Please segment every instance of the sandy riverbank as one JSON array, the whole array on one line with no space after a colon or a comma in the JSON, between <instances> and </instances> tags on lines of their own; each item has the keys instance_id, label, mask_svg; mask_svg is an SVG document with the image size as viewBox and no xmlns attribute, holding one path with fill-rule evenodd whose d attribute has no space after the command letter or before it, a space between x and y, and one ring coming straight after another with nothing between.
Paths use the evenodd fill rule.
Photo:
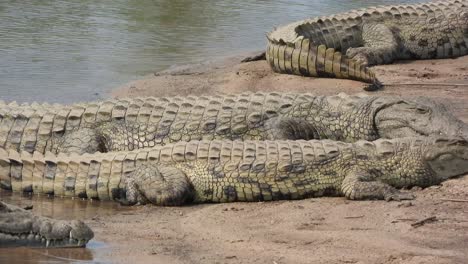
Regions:
<instances>
[{"instance_id":1,"label":"sandy riverbank","mask_svg":"<svg viewBox=\"0 0 468 264\"><path fill-rule=\"evenodd\" d=\"M95 230L95 240L105 242L108 247L99 251L99 259L106 259L118 263L243 263L383 263L387 264L406 263L465 263L468 258L468 202L445 201L445 198L468 199L468 175L424 190L416 190L417 199L411 202L349 201L342 198L327 198L261 203L206 204L173 208L160 208L152 206L142 206L124 209L103 213L99 211L83 215L84 219ZM338 92L355 93L362 92L363 83L348 80L318 79L272 73L265 61L239 64L241 57L234 57L221 61L172 69L122 86L112 94L116 97L195 95L221 93L233 93L263 91L311 92L318 94L333 94ZM450 104L457 115L468 123L468 86L436 84L468 84L468 56L451 60L415 61L375 67L379 77L385 84L408 83L412 85L389 86L373 94L425 95ZM410 224L429 217L437 217L434 221L415 228ZM33 199L37 211L42 207ZM90 202L74 201L80 204Z\"/></svg>"},{"instance_id":2,"label":"sandy riverbank","mask_svg":"<svg viewBox=\"0 0 468 264\"><path fill-rule=\"evenodd\" d=\"M408 203L372 201L360 202L350 202L340 198L327 198L267 203L202 205L179 208L166 208L142 207L134 215L116 216L111 219L112 224L91 223L100 237L109 241L116 236L122 241L129 239L130 247L123 243L113 251L112 258L125 261L136 257L138 261L157 260L184 263L461 263L468 258L468 203L444 202L441 198L468 199L468 175L416 193L418 197L414 202ZM261 61L239 64L240 57L233 57L223 62L174 69L125 85L114 92L113 96L169 96L195 94L233 93L263 91L311 92L316 94L353 93L362 93L363 83L348 80L320 79L278 74L272 72L265 61ZM398 86L389 85L374 94L390 95L394 94L414 96L423 95L451 104L456 115L468 122L468 86L436 84L468 84L468 56L456 59L402 62L397 64L374 67L380 79L385 84L410 84ZM434 215L439 220L417 228L411 227L412 223Z\"/></svg>"},{"instance_id":3,"label":"sandy riverbank","mask_svg":"<svg viewBox=\"0 0 468 264\"><path fill-rule=\"evenodd\" d=\"M112 92L113 97L164 96L175 96L221 94L263 91L309 92L321 95L335 94L340 92L353 93L363 92L364 83L348 80L304 77L274 73L269 67L265 61L260 61L245 63L239 62L246 55L230 57L223 60L200 64L175 67L165 71L159 72L142 79L123 85ZM468 85L468 55L457 59L413 61L402 61L395 64L373 67L381 81L388 86L383 89L373 93L387 95L393 94L414 96L423 95L435 98L455 100L455 112L460 108L467 110L461 103L468 97L468 90L466 86L448 85L452 84Z\"/></svg>"}]
</instances>

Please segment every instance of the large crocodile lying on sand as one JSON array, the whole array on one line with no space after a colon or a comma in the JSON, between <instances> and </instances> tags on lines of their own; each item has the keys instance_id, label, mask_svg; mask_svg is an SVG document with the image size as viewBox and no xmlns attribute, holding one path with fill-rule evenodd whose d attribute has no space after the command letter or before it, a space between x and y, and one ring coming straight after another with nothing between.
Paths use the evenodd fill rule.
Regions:
<instances>
[{"instance_id":1,"label":"large crocodile lying on sand","mask_svg":"<svg viewBox=\"0 0 468 264\"><path fill-rule=\"evenodd\" d=\"M460 139L421 137L346 143L327 140L315 141L238 141L220 140L182 142L133 151L113 152L96 154L47 156L38 153L34 155L25 152L21 155L12 150L0 152L0 186L15 191L53 194L57 196L75 196L86 198L119 200L129 204L150 202L157 205L179 205L190 202L263 201L285 199L297 199L330 195L343 195L350 199L376 199L397 200L414 198L411 194L399 191L395 188L418 186L426 187L468 172L468 141Z\"/></svg>"},{"instance_id":2,"label":"large crocodile lying on sand","mask_svg":"<svg viewBox=\"0 0 468 264\"><path fill-rule=\"evenodd\" d=\"M308 76L348 78L376 84L369 87L369 89L378 88L379 84L373 72L366 66L391 63L396 60L403 59L424 59L447 58L462 56L468 54L468 0L448 0L418 4L370 7L328 16L307 19L277 28L267 35L268 43L266 54L266 59L276 72ZM252 60L262 58L258 56Z\"/></svg>"},{"instance_id":3,"label":"large crocodile lying on sand","mask_svg":"<svg viewBox=\"0 0 468 264\"><path fill-rule=\"evenodd\" d=\"M45 217L35 215L29 211L19 207L9 204L0 201L0 247L16 247L20 246L37 247L83 247L92 239L94 235L92 231L87 225L80 221L76 220L71 221L57 220Z\"/></svg>"},{"instance_id":4,"label":"large crocodile lying on sand","mask_svg":"<svg viewBox=\"0 0 468 264\"><path fill-rule=\"evenodd\" d=\"M460 136L468 138L468 126L454 117L444 106L423 98L406 99L401 97L378 97L362 95L352 96L341 94L334 96L316 96L309 94L265 93L199 97L183 97L120 99L66 106L62 105L35 104L19 106L15 103L0 105L0 147L29 152L67 152L88 153L127 150L162 145L179 141L225 139L233 140L300 139L329 139L350 142L358 140L374 140L380 138L390 138L435 135Z\"/></svg>"}]
</instances>

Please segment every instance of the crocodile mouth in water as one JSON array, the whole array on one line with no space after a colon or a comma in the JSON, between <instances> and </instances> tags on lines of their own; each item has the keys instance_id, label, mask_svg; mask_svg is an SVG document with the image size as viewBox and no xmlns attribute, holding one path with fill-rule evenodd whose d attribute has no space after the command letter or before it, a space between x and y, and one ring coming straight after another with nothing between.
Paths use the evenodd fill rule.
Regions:
<instances>
[{"instance_id":1,"label":"crocodile mouth in water","mask_svg":"<svg viewBox=\"0 0 468 264\"><path fill-rule=\"evenodd\" d=\"M93 232L86 224L81 221L77 220L68 221L64 220L58 220L46 217L36 215L23 209L0 201L0 247L17 247L21 246L34 247L44 247L48 248L57 247L84 247L94 236Z\"/></svg>"},{"instance_id":2,"label":"crocodile mouth in water","mask_svg":"<svg viewBox=\"0 0 468 264\"><path fill-rule=\"evenodd\" d=\"M69 238L55 239L48 239L44 236L38 233L36 233L32 232L26 233L12 233L0 232L0 247L16 247L20 246L33 247L44 247L49 248L58 247L62 248L67 247L85 247L89 240L81 240L73 238L70 233Z\"/></svg>"}]
</instances>

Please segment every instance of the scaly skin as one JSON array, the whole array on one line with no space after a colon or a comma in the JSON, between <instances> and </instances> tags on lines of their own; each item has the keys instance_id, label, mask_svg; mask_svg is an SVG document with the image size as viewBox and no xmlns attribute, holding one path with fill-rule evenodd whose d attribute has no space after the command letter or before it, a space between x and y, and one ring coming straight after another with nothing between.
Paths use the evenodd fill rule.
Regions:
<instances>
[{"instance_id":1,"label":"scaly skin","mask_svg":"<svg viewBox=\"0 0 468 264\"><path fill-rule=\"evenodd\" d=\"M35 215L29 211L23 209L0 201L0 247L17 247L21 246L36 247L83 247L92 239L94 235L92 231L87 225L82 222L77 220L69 221L57 220L45 217Z\"/></svg>"},{"instance_id":2,"label":"scaly skin","mask_svg":"<svg viewBox=\"0 0 468 264\"><path fill-rule=\"evenodd\" d=\"M267 37L269 41L266 53L266 59L275 71L285 73L308 76L348 78L375 84L368 89L378 88L379 84L374 74L367 66L391 63L396 60L403 59L435 59L456 57L468 54L468 0L448 0L410 5L380 6L361 9L324 17L311 18L280 27L269 33Z\"/></svg>"},{"instance_id":3,"label":"scaly skin","mask_svg":"<svg viewBox=\"0 0 468 264\"><path fill-rule=\"evenodd\" d=\"M100 102L67 106L59 105L40 105L36 104L19 106L12 104L0 106L0 147L22 151L43 153L50 151L54 153L63 152L89 153L122 150L130 150L181 141L222 139L237 140L310 139L329 139L350 142L362 139L369 140L426 135L468 136L468 126L458 120L442 106L423 98L407 99L399 97L371 97L363 95L353 96L342 94L335 96L315 96L310 94L258 93L224 96L200 97L180 97L108 100Z\"/></svg>"},{"instance_id":4,"label":"scaly skin","mask_svg":"<svg viewBox=\"0 0 468 264\"><path fill-rule=\"evenodd\" d=\"M57 196L76 196L84 198L121 200L129 204L150 202L157 205L179 205L190 202L263 201L285 199L298 199L331 195L343 195L350 199L376 199L397 200L414 198L411 194L399 192L396 188L416 186L426 187L468 172L468 141L455 138L420 137L346 143L327 140L317 141L233 141L223 140L182 142L141 150L68 156L64 155L45 157L38 153L32 156L27 153L19 154L13 151L0 153L1 185L15 191L53 194Z\"/></svg>"}]
</instances>

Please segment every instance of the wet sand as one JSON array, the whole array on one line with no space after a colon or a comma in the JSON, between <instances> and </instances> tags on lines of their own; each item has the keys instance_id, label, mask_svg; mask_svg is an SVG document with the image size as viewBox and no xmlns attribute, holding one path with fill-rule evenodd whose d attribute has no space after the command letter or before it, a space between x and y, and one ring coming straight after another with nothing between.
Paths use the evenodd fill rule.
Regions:
<instances>
[{"instance_id":1,"label":"wet sand","mask_svg":"<svg viewBox=\"0 0 468 264\"><path fill-rule=\"evenodd\" d=\"M95 261L108 261L114 263L356 263L414 264L421 263L467 263L468 253L468 175L422 190L412 190L418 199L410 202L348 201L343 198L321 198L293 201L258 203L207 204L179 207L140 206L129 208L110 203L61 199L47 200L35 198L31 200L17 196L8 196L8 200L16 204L34 204L34 212L67 219L81 216L95 231L95 241L102 242L107 246L97 249L87 249ZM317 94L362 93L363 83L347 80L320 79L278 74L272 72L264 61L239 64L241 57L233 57L222 61L206 63L202 65L180 67L124 85L112 94L117 97L194 95L262 91L311 92ZM388 86L372 94L388 95L395 94L409 96L425 95L449 104L457 116L468 123L468 56L456 59L403 62L396 64L375 67L379 78L386 84L406 83L400 86ZM433 220L418 226L411 225L428 218Z\"/></svg>"}]
</instances>

